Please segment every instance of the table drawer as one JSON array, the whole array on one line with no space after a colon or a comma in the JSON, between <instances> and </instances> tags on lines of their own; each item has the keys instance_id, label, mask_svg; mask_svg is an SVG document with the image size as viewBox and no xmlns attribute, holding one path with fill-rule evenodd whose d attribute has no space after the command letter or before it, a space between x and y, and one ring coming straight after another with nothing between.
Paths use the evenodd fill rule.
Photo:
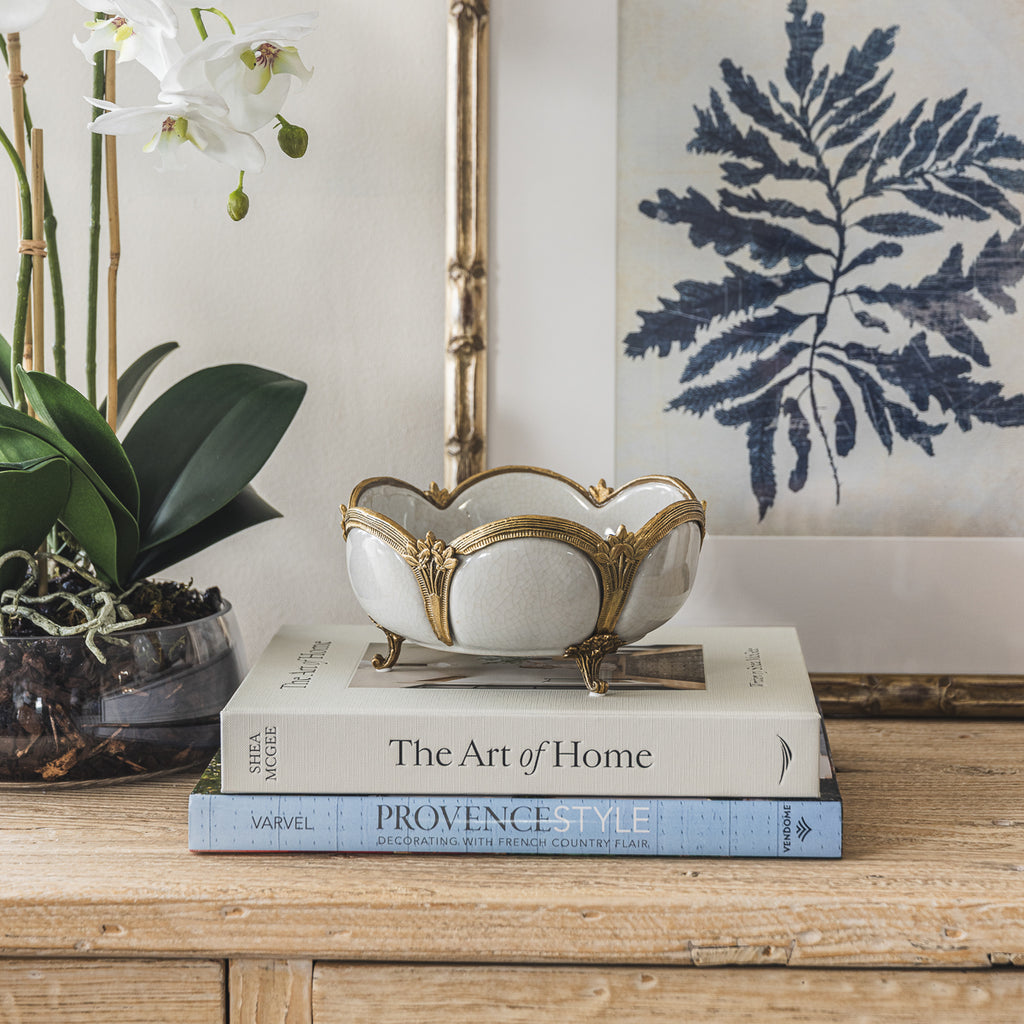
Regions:
<instances>
[{"instance_id":1,"label":"table drawer","mask_svg":"<svg viewBox=\"0 0 1024 1024\"><path fill-rule=\"evenodd\" d=\"M52 1021L68 1024L223 1024L225 1017L225 967L223 961L36 959L0 959L0 1023L5 1024L39 1024Z\"/></svg>"},{"instance_id":2,"label":"table drawer","mask_svg":"<svg viewBox=\"0 0 1024 1024\"><path fill-rule=\"evenodd\" d=\"M913 1022L933 1020L948 1024L1020 1024L1024 997L1024 974L1015 970L836 970L768 967L678 968L410 965L316 963L313 974L313 1024L350 1024L365 1021L375 1024L480 1024L568 1024L603 1021L616 1024L674 1024L715 1020L716 1024L799 1024L864 1024L881 1020Z\"/></svg>"}]
</instances>

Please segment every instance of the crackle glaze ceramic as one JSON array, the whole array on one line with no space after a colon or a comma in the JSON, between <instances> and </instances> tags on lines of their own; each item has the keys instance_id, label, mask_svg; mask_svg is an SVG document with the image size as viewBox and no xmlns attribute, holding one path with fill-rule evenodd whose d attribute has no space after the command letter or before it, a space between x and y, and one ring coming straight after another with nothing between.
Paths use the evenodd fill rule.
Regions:
<instances>
[{"instance_id":1,"label":"crackle glaze ceramic","mask_svg":"<svg viewBox=\"0 0 1024 1024\"><path fill-rule=\"evenodd\" d=\"M376 667L388 667L396 661L404 638L440 650L519 657L565 655L575 658L591 691L605 691L596 671L604 655L644 635L676 614L692 588L705 529L705 507L682 481L666 476L642 477L614 490L601 483L589 489L553 472L529 467L506 467L474 475L450 492L433 485L425 492L394 478L372 478L357 485L342 512L349 577L361 607L389 638L389 655Z\"/></svg>"}]
</instances>

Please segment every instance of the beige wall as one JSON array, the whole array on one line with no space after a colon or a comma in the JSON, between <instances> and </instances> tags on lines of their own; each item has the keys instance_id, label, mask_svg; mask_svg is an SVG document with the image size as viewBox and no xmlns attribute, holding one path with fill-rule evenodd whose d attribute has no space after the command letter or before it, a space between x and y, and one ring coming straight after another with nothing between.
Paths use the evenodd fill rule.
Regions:
<instances>
[{"instance_id":1,"label":"beige wall","mask_svg":"<svg viewBox=\"0 0 1024 1024\"><path fill-rule=\"evenodd\" d=\"M311 129L310 153L297 164L280 157L246 184L254 205L247 221L233 225L222 211L233 182L229 171L199 158L188 173L159 175L133 140L121 145L123 234L121 329L124 362L169 337L183 344L148 388L150 397L194 369L216 362L243 360L285 370L311 384L293 428L256 482L260 492L285 514L177 567L176 575L221 588L237 607L251 658L284 621L363 622L348 586L336 507L363 477L387 473L426 485L442 476L445 10L445 0L322 0L320 28L302 49L317 70L308 89L290 98L285 115ZM616 477L613 462L614 242L615 0L503 0L492 5L492 195L489 462L543 464L589 483ZM720 537L711 529L696 590L680 616L685 624L797 624L812 669L828 671L1013 672L1022 661L1017 594L1024 566L1022 539ZM37 122L48 130L49 176L62 225L72 344L82 335L84 314L89 68L69 41L86 14L73 0L53 0L47 20L24 35L30 97ZM15 269L13 200L0 204L0 333L10 330ZM302 10L304 0L234 0L239 20ZM148 79L124 73L119 93L127 100L148 101Z\"/></svg>"},{"instance_id":2,"label":"beige wall","mask_svg":"<svg viewBox=\"0 0 1024 1024\"><path fill-rule=\"evenodd\" d=\"M259 653L269 633L284 621L363 621L348 588L337 508L361 478L379 474L397 475L424 486L441 477L444 285L444 117L446 4L421 0L322 0L319 29L300 49L316 72L308 88L289 97L284 116L310 130L310 150L300 162L283 157L267 130L268 167L245 182L253 205L246 221L232 224L223 209L235 182L231 170L195 154L187 171L160 173L141 148L145 138L125 138L119 146L122 228L119 328L122 366L162 340L182 343L149 384L144 401L195 369L218 362L246 361L287 372L309 383L308 395L288 435L256 481L257 490L285 516L239 535L182 564L169 575L220 587L237 609L250 658ZM58 217L69 318L69 375L81 386L87 266L89 67L70 41L89 14L72 0L52 0L49 15L22 35L31 113L45 133L48 178ZM0 208L0 295L0 332L9 337L16 270L14 180L2 171L9 201ZM221 6L239 22L310 9L302 0L239 0ZM118 81L123 102L152 103L152 78L140 68L126 65Z\"/></svg>"}]
</instances>

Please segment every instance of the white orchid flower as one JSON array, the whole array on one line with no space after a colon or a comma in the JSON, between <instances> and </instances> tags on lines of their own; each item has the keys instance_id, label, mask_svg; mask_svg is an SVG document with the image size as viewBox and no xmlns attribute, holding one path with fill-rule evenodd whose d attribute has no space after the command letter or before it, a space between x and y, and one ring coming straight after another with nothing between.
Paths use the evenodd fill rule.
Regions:
<instances>
[{"instance_id":1,"label":"white orchid flower","mask_svg":"<svg viewBox=\"0 0 1024 1024\"><path fill-rule=\"evenodd\" d=\"M317 14L311 13L272 19L239 28L233 35L208 39L186 55L164 80L165 87L182 90L212 87L228 103L228 121L241 131L252 132L271 122L282 110L293 77L304 85L313 73L304 64L294 43L313 31Z\"/></svg>"},{"instance_id":2,"label":"white orchid flower","mask_svg":"<svg viewBox=\"0 0 1024 1024\"><path fill-rule=\"evenodd\" d=\"M90 29L90 36L84 41L72 40L90 62L100 50L115 50L118 54L118 62L135 60L160 79L181 59L183 53L177 41L178 23L174 11L162 0L101 0L97 2L78 0L83 7L106 14L108 18L87 22L86 27Z\"/></svg>"},{"instance_id":3,"label":"white orchid flower","mask_svg":"<svg viewBox=\"0 0 1024 1024\"><path fill-rule=\"evenodd\" d=\"M250 134L237 130L224 119L227 109L221 98L212 93L168 94L161 92L159 103L151 106L121 107L101 101L91 101L107 111L90 124L91 129L97 133L114 135L146 133L151 136L143 151L157 153L161 170L182 165L186 143L213 159L240 171L255 172L262 170L266 155L259 142Z\"/></svg>"},{"instance_id":4,"label":"white orchid flower","mask_svg":"<svg viewBox=\"0 0 1024 1024\"><path fill-rule=\"evenodd\" d=\"M0 33L5 34L21 31L29 27L41 18L49 5L49 0L0 0Z\"/></svg>"}]
</instances>

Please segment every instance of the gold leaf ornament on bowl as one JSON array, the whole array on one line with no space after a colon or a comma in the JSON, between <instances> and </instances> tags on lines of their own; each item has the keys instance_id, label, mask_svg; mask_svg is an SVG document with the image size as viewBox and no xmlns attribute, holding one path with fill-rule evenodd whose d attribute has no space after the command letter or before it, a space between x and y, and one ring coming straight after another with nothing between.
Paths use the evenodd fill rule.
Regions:
<instances>
[{"instance_id":1,"label":"gold leaf ornament on bowl","mask_svg":"<svg viewBox=\"0 0 1024 1024\"><path fill-rule=\"evenodd\" d=\"M449 492L432 484L426 491L389 476L368 479L355 486L348 506L341 506L349 578L360 606L388 637L389 653L377 667L390 667L398 659L404 638L432 648L472 654L517 657L574 657L589 690L602 694L608 686L597 677L602 657L624 644L635 642L678 612L692 588L705 531L705 506L682 481L670 476L644 476L613 490L602 481L590 489L552 471L511 465L472 476Z\"/></svg>"}]
</instances>

